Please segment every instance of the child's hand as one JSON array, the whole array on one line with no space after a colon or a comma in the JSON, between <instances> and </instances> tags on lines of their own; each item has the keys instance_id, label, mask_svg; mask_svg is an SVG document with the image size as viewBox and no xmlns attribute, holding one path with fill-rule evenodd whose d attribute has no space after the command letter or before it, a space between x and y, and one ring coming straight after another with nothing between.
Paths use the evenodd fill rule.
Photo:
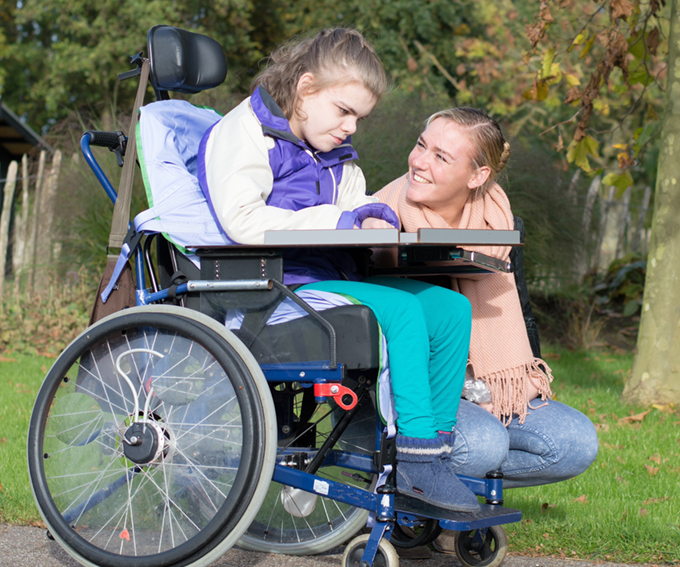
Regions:
<instances>
[{"instance_id":1,"label":"child's hand","mask_svg":"<svg viewBox=\"0 0 680 567\"><path fill-rule=\"evenodd\" d=\"M361 226L362 229L391 229L395 227L385 220L379 219L372 217L368 217L362 221Z\"/></svg>"}]
</instances>

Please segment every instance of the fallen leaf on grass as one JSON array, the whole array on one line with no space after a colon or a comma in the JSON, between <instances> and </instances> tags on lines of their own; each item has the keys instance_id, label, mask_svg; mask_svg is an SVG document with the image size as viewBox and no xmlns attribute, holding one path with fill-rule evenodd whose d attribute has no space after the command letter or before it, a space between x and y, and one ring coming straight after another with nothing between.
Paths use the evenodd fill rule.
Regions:
<instances>
[{"instance_id":1,"label":"fallen leaf on grass","mask_svg":"<svg viewBox=\"0 0 680 567\"><path fill-rule=\"evenodd\" d=\"M661 412L665 412L672 413L674 410L674 403L670 403L665 405L657 404L652 404L652 407L660 411Z\"/></svg>"},{"instance_id":2,"label":"fallen leaf on grass","mask_svg":"<svg viewBox=\"0 0 680 567\"><path fill-rule=\"evenodd\" d=\"M553 508L557 506L554 504L550 504L546 502L544 502L543 504L542 502L541 509L542 513L545 513L549 508Z\"/></svg>"},{"instance_id":3,"label":"fallen leaf on grass","mask_svg":"<svg viewBox=\"0 0 680 567\"><path fill-rule=\"evenodd\" d=\"M649 513L648 512L645 508L641 508L639 511L640 515L644 517L645 516Z\"/></svg>"},{"instance_id":4,"label":"fallen leaf on grass","mask_svg":"<svg viewBox=\"0 0 680 567\"><path fill-rule=\"evenodd\" d=\"M7 440L6 437L2 437L1 439L0 437L0 444L2 444L6 443Z\"/></svg>"},{"instance_id":5,"label":"fallen leaf on grass","mask_svg":"<svg viewBox=\"0 0 680 567\"><path fill-rule=\"evenodd\" d=\"M549 539L550 537L548 533L544 533L542 537L546 539Z\"/></svg>"},{"instance_id":6,"label":"fallen leaf on grass","mask_svg":"<svg viewBox=\"0 0 680 567\"><path fill-rule=\"evenodd\" d=\"M578 502L582 504L588 503L588 500L586 495L585 494L581 496L572 500L572 502Z\"/></svg>"},{"instance_id":7,"label":"fallen leaf on grass","mask_svg":"<svg viewBox=\"0 0 680 567\"><path fill-rule=\"evenodd\" d=\"M654 476L659 472L659 468L644 464L645 467L650 476Z\"/></svg>"},{"instance_id":8,"label":"fallen leaf on grass","mask_svg":"<svg viewBox=\"0 0 680 567\"><path fill-rule=\"evenodd\" d=\"M609 424L605 423L595 423L594 425L596 429L597 430L608 431L609 429Z\"/></svg>"},{"instance_id":9,"label":"fallen leaf on grass","mask_svg":"<svg viewBox=\"0 0 680 567\"><path fill-rule=\"evenodd\" d=\"M650 498L649 498L642 503L644 504L656 503L663 502L669 500L670 500L670 496L664 496L666 497Z\"/></svg>"},{"instance_id":10,"label":"fallen leaf on grass","mask_svg":"<svg viewBox=\"0 0 680 567\"><path fill-rule=\"evenodd\" d=\"M655 455L649 457L648 459L658 464L661 464L662 460L660 455L659 454L655 454Z\"/></svg>"},{"instance_id":11,"label":"fallen leaf on grass","mask_svg":"<svg viewBox=\"0 0 680 567\"><path fill-rule=\"evenodd\" d=\"M13 358L1 356L0 354L0 362L17 362L17 360Z\"/></svg>"},{"instance_id":12,"label":"fallen leaf on grass","mask_svg":"<svg viewBox=\"0 0 680 567\"><path fill-rule=\"evenodd\" d=\"M651 412L651 409L644 412L634 415L624 417L619 419L618 422L620 424L630 424L643 421L646 416Z\"/></svg>"},{"instance_id":13,"label":"fallen leaf on grass","mask_svg":"<svg viewBox=\"0 0 680 567\"><path fill-rule=\"evenodd\" d=\"M0 493L2 491L3 487L2 488L2 483L0 483Z\"/></svg>"}]
</instances>

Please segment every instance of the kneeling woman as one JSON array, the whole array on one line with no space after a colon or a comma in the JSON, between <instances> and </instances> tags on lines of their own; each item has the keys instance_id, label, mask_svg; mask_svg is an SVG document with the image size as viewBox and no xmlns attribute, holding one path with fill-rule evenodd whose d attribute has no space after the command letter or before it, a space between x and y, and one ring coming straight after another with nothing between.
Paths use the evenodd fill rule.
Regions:
<instances>
[{"instance_id":1,"label":"kneeling woman","mask_svg":"<svg viewBox=\"0 0 680 567\"><path fill-rule=\"evenodd\" d=\"M472 326L467 381L487 391L488 397L478 404L462 399L458 410L452 459L459 474L482 477L489 471L501 469L506 487L532 486L567 480L585 471L597 456L598 444L595 428L587 417L573 408L550 399L551 369L531 347L513 274L495 274L468 278L453 278L447 283L469 299L472 307ZM421 228L454 228L511 230L515 227L508 197L494 180L509 159L510 147L504 139L499 125L482 111L470 108L456 108L436 113L428 119L427 126L409 157L409 172L378 192L377 196L397 213L404 230L414 232ZM509 247L479 247L478 251L508 261Z\"/></svg>"}]
</instances>

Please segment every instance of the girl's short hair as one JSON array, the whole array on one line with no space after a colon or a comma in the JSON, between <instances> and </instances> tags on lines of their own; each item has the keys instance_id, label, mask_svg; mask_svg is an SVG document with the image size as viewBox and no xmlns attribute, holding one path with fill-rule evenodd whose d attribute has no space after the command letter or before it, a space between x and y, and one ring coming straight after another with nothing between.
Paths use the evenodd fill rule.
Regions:
<instances>
[{"instance_id":1,"label":"girl's short hair","mask_svg":"<svg viewBox=\"0 0 680 567\"><path fill-rule=\"evenodd\" d=\"M471 149L470 156L475 167L489 166L491 174L485 183L477 189L477 195L482 197L505 167L510 156L510 144L504 139L499 123L482 110L468 107L458 107L437 112L429 117L426 122L426 128L435 120L439 118L451 121L464 128L473 145Z\"/></svg>"},{"instance_id":2,"label":"girl's short hair","mask_svg":"<svg viewBox=\"0 0 680 567\"><path fill-rule=\"evenodd\" d=\"M261 85L272 96L282 109L286 117L290 119L298 105L297 85L301 76L306 73L311 73L314 77L313 91L318 91L335 85L358 81L378 100L387 88L387 78L381 62L371 45L358 30L344 28L324 29L314 36L285 43L269 55L269 65L253 80L251 92Z\"/></svg>"}]
</instances>

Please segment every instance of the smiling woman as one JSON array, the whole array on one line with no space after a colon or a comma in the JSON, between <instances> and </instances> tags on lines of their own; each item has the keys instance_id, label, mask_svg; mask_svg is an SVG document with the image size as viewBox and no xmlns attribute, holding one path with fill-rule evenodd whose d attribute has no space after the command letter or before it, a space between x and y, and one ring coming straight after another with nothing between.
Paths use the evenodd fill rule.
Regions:
<instances>
[{"instance_id":1,"label":"smiling woman","mask_svg":"<svg viewBox=\"0 0 680 567\"><path fill-rule=\"evenodd\" d=\"M464 399L459 406L453 453L457 473L483 477L488 471L500 469L505 475L504 487L528 486L556 482L576 476L588 468L597 455L598 445L595 429L587 417L572 408L549 399L552 371L529 342L519 296L513 274L494 274L479 278L452 277L446 284L466 296L472 304L472 327L468 369L468 381L484 393L473 403ZM375 194L397 212L405 232L415 232L420 228L448 228L514 230L514 219L507 196L494 180L503 169L510 155L510 145L504 140L499 124L480 109L456 108L439 112L430 117L408 160L409 172ZM479 251L508 260L510 251L509 247L485 247Z\"/></svg>"}]
</instances>

